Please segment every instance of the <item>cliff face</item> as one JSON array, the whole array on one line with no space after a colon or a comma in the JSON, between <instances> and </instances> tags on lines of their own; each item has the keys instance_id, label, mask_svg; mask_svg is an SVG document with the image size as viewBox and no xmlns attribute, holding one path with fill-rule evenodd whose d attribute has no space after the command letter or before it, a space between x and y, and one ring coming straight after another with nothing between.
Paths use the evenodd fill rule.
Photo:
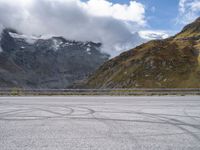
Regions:
<instances>
[{"instance_id":1,"label":"cliff face","mask_svg":"<svg viewBox=\"0 0 200 150\"><path fill-rule=\"evenodd\" d=\"M73 41L67 40L62 37L51 37L47 38L41 37L29 37L25 35L17 33L17 32L11 29L4 29L1 35L0 42L1 51L0 54L0 87L11 87L34 88L66 88L70 86L75 82L83 79L93 72L103 63L110 57L106 54L105 54L100 51L101 45L100 43L86 42Z\"/></svg>"},{"instance_id":2,"label":"cliff face","mask_svg":"<svg viewBox=\"0 0 200 150\"><path fill-rule=\"evenodd\" d=\"M110 60L102 65L88 80L85 87L92 88L133 88L137 87L144 88L194 88L200 88L200 27L200 17L196 21L188 25L178 34L173 37L167 39L161 40L154 40L123 53L119 56Z\"/></svg>"}]
</instances>

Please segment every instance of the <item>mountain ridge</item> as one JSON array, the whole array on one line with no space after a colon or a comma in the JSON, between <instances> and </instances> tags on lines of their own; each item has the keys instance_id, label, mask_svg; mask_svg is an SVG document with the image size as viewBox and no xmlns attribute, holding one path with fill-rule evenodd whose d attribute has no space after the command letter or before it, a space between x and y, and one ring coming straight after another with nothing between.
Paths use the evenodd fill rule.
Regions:
<instances>
[{"instance_id":1,"label":"mountain ridge","mask_svg":"<svg viewBox=\"0 0 200 150\"><path fill-rule=\"evenodd\" d=\"M116 57L106 62L86 81L85 86L88 88L200 88L200 58L199 54L200 50L200 17L197 20L183 28L181 32L174 36L163 40L155 40L148 42L128 51L123 53Z\"/></svg>"},{"instance_id":2,"label":"mountain ridge","mask_svg":"<svg viewBox=\"0 0 200 150\"><path fill-rule=\"evenodd\" d=\"M1 88L5 87L10 88L10 87L31 88L66 88L72 85L76 81L84 79L95 70L104 62L109 59L109 55L101 52L101 43L87 42L74 41L68 40L62 37L56 37L44 38L33 36L30 37L26 35L19 33L15 30L5 28L1 35L0 45L2 49L0 53L0 84Z\"/></svg>"}]
</instances>

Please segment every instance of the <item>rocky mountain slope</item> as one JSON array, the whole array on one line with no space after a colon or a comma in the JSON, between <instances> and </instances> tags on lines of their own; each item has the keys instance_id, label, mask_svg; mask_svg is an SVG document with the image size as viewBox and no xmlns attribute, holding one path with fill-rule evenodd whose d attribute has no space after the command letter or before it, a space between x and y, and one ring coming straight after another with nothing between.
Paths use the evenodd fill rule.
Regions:
<instances>
[{"instance_id":1,"label":"rocky mountain slope","mask_svg":"<svg viewBox=\"0 0 200 150\"><path fill-rule=\"evenodd\" d=\"M72 41L64 39L63 37L44 37L28 36L21 34L16 31L12 29L4 29L1 34L0 39L0 87L6 87L41 88L66 88L71 85L78 80L81 80L85 78L91 73L96 70L99 66L109 58L109 55L105 54L100 51L101 45L100 43Z\"/></svg>"},{"instance_id":2,"label":"rocky mountain slope","mask_svg":"<svg viewBox=\"0 0 200 150\"><path fill-rule=\"evenodd\" d=\"M178 34L173 37L167 39L161 40L154 40L147 43L139 46L129 51L123 53L119 56L108 61L103 65L90 77L85 86L89 88L162 88L200 88L200 54L199 56L200 48L200 18L188 25Z\"/></svg>"}]
</instances>

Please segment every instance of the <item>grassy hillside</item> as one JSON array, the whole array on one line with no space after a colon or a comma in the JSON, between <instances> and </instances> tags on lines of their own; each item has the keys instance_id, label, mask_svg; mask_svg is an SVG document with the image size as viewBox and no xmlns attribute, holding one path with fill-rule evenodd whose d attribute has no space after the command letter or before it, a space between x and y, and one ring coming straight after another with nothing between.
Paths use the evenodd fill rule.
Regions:
<instances>
[{"instance_id":1,"label":"grassy hillside","mask_svg":"<svg viewBox=\"0 0 200 150\"><path fill-rule=\"evenodd\" d=\"M110 60L101 66L89 79L86 84L87 87L92 88L133 88L137 87L144 88L200 88L200 54L199 56L200 48L200 18L194 22L186 26L180 33L173 37L163 40L156 40L146 43L128 51L123 53L119 56Z\"/></svg>"}]
</instances>

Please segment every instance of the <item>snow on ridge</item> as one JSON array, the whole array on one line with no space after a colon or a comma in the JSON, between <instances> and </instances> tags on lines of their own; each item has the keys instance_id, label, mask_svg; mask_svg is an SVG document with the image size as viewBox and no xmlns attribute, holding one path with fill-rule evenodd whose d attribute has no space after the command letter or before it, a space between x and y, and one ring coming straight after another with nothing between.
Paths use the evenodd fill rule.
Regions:
<instances>
[{"instance_id":1,"label":"snow on ridge","mask_svg":"<svg viewBox=\"0 0 200 150\"><path fill-rule=\"evenodd\" d=\"M87 42L70 40L63 41L63 40L59 38L61 36L57 36L50 34L42 35L36 36L38 35L28 35L20 33L17 33L9 32L9 35L14 38L17 39L22 39L26 41L27 43L32 44L33 44L39 40L50 40L52 42L51 45L52 50L56 51L60 49L62 47L67 47L78 46L84 48L82 49L86 49L86 51L89 55L93 54L91 53L92 49L92 45L91 42ZM24 47L20 47L23 49L24 49ZM2 50L1 48L0 51Z\"/></svg>"},{"instance_id":2,"label":"snow on ridge","mask_svg":"<svg viewBox=\"0 0 200 150\"><path fill-rule=\"evenodd\" d=\"M90 49L92 47L91 44L87 44L87 45Z\"/></svg>"},{"instance_id":3,"label":"snow on ridge","mask_svg":"<svg viewBox=\"0 0 200 150\"><path fill-rule=\"evenodd\" d=\"M32 44L33 44L38 40L47 40L52 38L54 36L52 35L46 35L38 36L30 35L20 34L9 32L10 36L12 36L14 38L20 39L24 39L27 43Z\"/></svg>"},{"instance_id":4,"label":"snow on ridge","mask_svg":"<svg viewBox=\"0 0 200 150\"><path fill-rule=\"evenodd\" d=\"M89 47L88 46L86 50L89 55L93 54L91 52L91 48Z\"/></svg>"},{"instance_id":5,"label":"snow on ridge","mask_svg":"<svg viewBox=\"0 0 200 150\"><path fill-rule=\"evenodd\" d=\"M74 46L72 45L86 46L87 48L91 48L92 46L90 42L75 41L73 40L67 40L67 42L63 42L58 39L55 38L59 36L56 36L51 34L43 35L35 36L37 35L28 35L16 33L9 32L9 35L14 38L19 39L23 39L28 43L33 44L38 40L44 40L53 39L53 43L55 48L57 49L58 45L60 45L64 43L64 46Z\"/></svg>"},{"instance_id":6,"label":"snow on ridge","mask_svg":"<svg viewBox=\"0 0 200 150\"><path fill-rule=\"evenodd\" d=\"M56 36L51 34L47 34L45 35L39 36L37 37L38 39L47 40L52 38Z\"/></svg>"},{"instance_id":7,"label":"snow on ridge","mask_svg":"<svg viewBox=\"0 0 200 150\"><path fill-rule=\"evenodd\" d=\"M89 47L85 50L88 52L92 51L91 50Z\"/></svg>"},{"instance_id":8,"label":"snow on ridge","mask_svg":"<svg viewBox=\"0 0 200 150\"><path fill-rule=\"evenodd\" d=\"M32 44L36 42L39 38L35 36L29 36L22 34L13 33L9 32L9 35L14 38L19 39L24 39L27 43Z\"/></svg>"},{"instance_id":9,"label":"snow on ridge","mask_svg":"<svg viewBox=\"0 0 200 150\"><path fill-rule=\"evenodd\" d=\"M53 39L53 43L52 47L54 51L57 51L63 43L62 41L55 39Z\"/></svg>"}]
</instances>

